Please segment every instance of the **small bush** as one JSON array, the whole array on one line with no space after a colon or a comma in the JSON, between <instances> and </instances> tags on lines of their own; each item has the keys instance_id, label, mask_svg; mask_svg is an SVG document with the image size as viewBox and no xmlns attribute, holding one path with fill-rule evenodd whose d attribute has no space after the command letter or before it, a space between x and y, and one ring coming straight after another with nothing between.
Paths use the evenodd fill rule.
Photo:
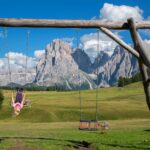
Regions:
<instances>
[{"instance_id":1,"label":"small bush","mask_svg":"<svg viewBox=\"0 0 150 150\"><path fill-rule=\"evenodd\" d=\"M3 92L0 90L0 108L1 110L4 98Z\"/></svg>"}]
</instances>

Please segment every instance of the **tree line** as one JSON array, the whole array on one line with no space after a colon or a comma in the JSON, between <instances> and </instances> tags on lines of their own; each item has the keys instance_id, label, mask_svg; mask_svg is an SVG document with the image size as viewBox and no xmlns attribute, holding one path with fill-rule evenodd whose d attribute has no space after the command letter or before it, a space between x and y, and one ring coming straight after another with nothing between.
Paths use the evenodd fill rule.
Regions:
<instances>
[{"instance_id":1,"label":"tree line","mask_svg":"<svg viewBox=\"0 0 150 150\"><path fill-rule=\"evenodd\" d=\"M136 73L133 77L130 78L126 77L122 77L120 76L118 80L118 87L122 87L127 85L133 83L137 82L142 81L142 77L140 72ZM150 69L147 70L147 71L150 76Z\"/></svg>"},{"instance_id":2,"label":"tree line","mask_svg":"<svg viewBox=\"0 0 150 150\"><path fill-rule=\"evenodd\" d=\"M16 90L16 88L22 88L27 91L66 91L67 90L66 87L59 85L56 85L52 86L47 86L49 87L41 86L26 86L28 87L24 86L18 86L17 87L15 86L10 87L12 86L1 86L0 89L3 90Z\"/></svg>"}]
</instances>

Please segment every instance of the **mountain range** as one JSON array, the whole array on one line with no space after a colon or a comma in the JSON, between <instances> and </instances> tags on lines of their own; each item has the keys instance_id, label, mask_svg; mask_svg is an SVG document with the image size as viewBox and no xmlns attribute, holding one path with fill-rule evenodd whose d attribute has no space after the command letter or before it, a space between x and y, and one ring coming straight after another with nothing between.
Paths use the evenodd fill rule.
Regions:
<instances>
[{"instance_id":1,"label":"mountain range","mask_svg":"<svg viewBox=\"0 0 150 150\"><path fill-rule=\"evenodd\" d=\"M45 51L38 62L35 68L29 69L27 71L26 78L26 82L24 79L25 75L21 69L19 73L14 73L12 72L11 76L13 83L22 84L33 83L37 85L44 86L63 85L68 89L72 89L80 87L84 88L88 88L92 89L97 87L104 87L115 86L117 83L117 81L120 76L125 77L131 77L137 73L139 68L138 67L138 63L135 57L130 54L120 46L116 46L112 55L110 56L104 51L100 51L98 55L92 63L89 57L84 50L71 48L69 44L60 40L55 40L46 46ZM1 85L5 85L9 84L9 75L1 73L0 76L1 81L0 82Z\"/></svg>"}]
</instances>

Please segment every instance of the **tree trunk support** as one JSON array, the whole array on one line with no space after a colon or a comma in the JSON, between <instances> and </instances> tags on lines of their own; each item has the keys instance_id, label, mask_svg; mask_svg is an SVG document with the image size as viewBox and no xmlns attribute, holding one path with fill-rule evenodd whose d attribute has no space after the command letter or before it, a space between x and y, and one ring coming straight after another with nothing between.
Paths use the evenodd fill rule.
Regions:
<instances>
[{"instance_id":1,"label":"tree trunk support","mask_svg":"<svg viewBox=\"0 0 150 150\"><path fill-rule=\"evenodd\" d=\"M138 59L140 71L142 76L143 82L144 90L146 97L146 101L149 109L150 111L150 83L149 85L150 77L148 75L147 68L146 64L145 66L141 58ZM138 36L139 36L139 34L136 27L135 21L131 18L129 19L128 20L129 28L130 32L134 45L134 49L138 50L137 51L137 52L141 51L138 49L140 48Z\"/></svg>"}]
</instances>

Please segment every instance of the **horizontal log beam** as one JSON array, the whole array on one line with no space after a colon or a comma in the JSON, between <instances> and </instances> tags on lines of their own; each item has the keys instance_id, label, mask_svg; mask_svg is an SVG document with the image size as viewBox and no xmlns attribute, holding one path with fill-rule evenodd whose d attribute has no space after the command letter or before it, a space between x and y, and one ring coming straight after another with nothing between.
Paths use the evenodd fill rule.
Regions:
<instances>
[{"instance_id":1,"label":"horizontal log beam","mask_svg":"<svg viewBox=\"0 0 150 150\"><path fill-rule=\"evenodd\" d=\"M97 28L104 27L110 29L121 30L125 30L129 29L128 24L127 22L118 22L110 21L92 20L57 20L39 19L22 19L4 18L0 18L0 26L5 27L25 27L42 28ZM136 22L136 27L140 29L150 29L150 21L139 21L141 22Z\"/></svg>"}]
</instances>

